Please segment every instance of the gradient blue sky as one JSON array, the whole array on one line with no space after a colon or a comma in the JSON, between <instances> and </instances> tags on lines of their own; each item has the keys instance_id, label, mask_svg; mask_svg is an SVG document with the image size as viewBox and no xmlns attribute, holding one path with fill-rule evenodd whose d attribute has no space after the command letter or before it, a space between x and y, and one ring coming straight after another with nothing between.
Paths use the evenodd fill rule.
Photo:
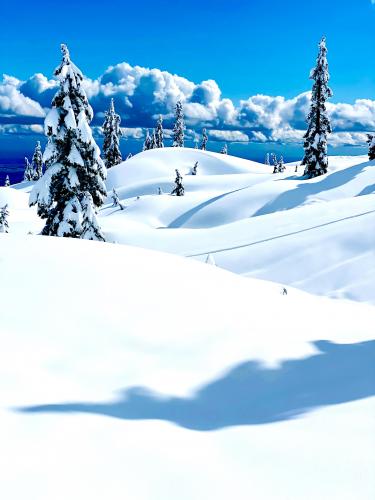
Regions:
<instances>
[{"instance_id":1,"label":"gradient blue sky","mask_svg":"<svg viewBox=\"0 0 375 500\"><path fill-rule=\"evenodd\" d=\"M352 102L356 98L375 98L374 50L375 46L374 24L375 18L375 7L370 0L316 0L312 2L298 0L280 1L210 0L206 1L158 0L126 1L122 0L81 2L66 0L60 3L44 0L33 2L23 1L2 3L2 24L0 32L0 73L6 73L24 79L36 72L41 72L50 77L60 58L58 46L62 40L68 43L75 61L89 77L95 78L110 65L125 61L131 64L164 69L196 81L212 78L217 81L224 95L235 100L259 93L291 97L310 88L308 73L315 59L317 43L322 34L327 35L332 86L335 92L334 101Z\"/></svg>"}]
</instances>

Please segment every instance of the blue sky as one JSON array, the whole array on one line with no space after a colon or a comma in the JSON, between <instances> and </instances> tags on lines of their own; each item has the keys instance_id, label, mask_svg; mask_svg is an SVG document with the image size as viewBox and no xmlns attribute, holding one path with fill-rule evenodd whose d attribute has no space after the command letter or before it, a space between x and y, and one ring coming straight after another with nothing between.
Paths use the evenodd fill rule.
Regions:
<instances>
[{"instance_id":1,"label":"blue sky","mask_svg":"<svg viewBox=\"0 0 375 500\"><path fill-rule=\"evenodd\" d=\"M81 2L65 1L63 10L60 4L45 1L31 2L22 1L2 4L2 27L0 31L0 72L25 81L38 72L50 79L60 59L59 44L63 41L68 44L74 61L91 80L99 80L108 67L125 61L133 67L155 68L179 75L196 84L213 79L221 92L220 99L229 99L240 113L245 109L247 123L237 127L249 134L251 127L248 117L262 112L265 105L268 113L277 103L246 103L243 107L240 102L258 94L294 99L311 88L308 75L317 55L317 44L322 34L326 35L334 103L354 104L358 99L375 100L375 74L373 61L375 44L375 5L369 0L317 0L313 2L269 0L265 1L225 0L192 1L168 0L130 2L122 0ZM137 106L131 101L132 112L126 109L124 93L122 89L115 95L125 127L150 126L155 113L169 114L171 104L143 109L143 101L152 100L157 88L153 75L147 85L139 86ZM357 133L373 130L375 105L365 109L361 103L355 108L334 110L339 132L353 131ZM272 117L253 127L256 133L288 127L301 130L308 100L300 98L293 104L293 112L283 110L283 123L275 125ZM52 90L37 96L30 86L36 86L33 80L32 85L10 82L25 99L33 99L45 109ZM19 124L42 123L41 113L27 111L26 117L13 105L14 122ZM222 119L217 114L206 121L208 127L235 129L228 118ZM204 92L207 98L199 104L207 109L213 106L215 90L204 85L195 92ZM107 103L102 94L93 98L97 124ZM0 123L12 124L9 111L0 115ZM349 123L348 116L362 115L358 122ZM6 96L10 95L8 81L3 90ZM120 76L116 82L111 75L104 77L118 85ZM287 123L285 117L289 113L294 119ZM198 121L191 124L196 128Z\"/></svg>"}]
</instances>

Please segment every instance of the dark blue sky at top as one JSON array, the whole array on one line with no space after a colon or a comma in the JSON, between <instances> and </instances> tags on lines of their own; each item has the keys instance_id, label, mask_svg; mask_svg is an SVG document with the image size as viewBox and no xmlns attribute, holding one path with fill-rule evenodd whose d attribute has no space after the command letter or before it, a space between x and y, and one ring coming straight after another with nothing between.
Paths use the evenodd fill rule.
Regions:
<instances>
[{"instance_id":1,"label":"dark blue sky at top","mask_svg":"<svg viewBox=\"0 0 375 500\"><path fill-rule=\"evenodd\" d=\"M318 40L324 33L327 37L332 87L335 95L333 101L353 102L356 98L375 98L374 50L375 46L375 7L370 0L342 0L289 1L269 0L257 1L233 0L183 1L179 0L103 1L76 1L68 0L57 2L43 0L36 2L23 1L2 2L1 10L2 24L0 32L0 72L24 79L39 71L50 77L60 59L59 44L63 41L68 43L74 60L87 76L95 79L109 66L123 61L147 67L155 67L179 74L195 82L211 78L216 80L224 95L235 100L259 93L292 97L310 88L308 74L315 61Z\"/></svg>"}]
</instances>

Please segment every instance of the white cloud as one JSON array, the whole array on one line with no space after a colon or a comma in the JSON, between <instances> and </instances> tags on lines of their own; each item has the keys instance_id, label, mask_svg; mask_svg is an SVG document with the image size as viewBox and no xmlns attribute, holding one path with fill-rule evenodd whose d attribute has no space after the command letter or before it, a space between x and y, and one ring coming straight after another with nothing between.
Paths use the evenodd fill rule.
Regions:
<instances>
[{"instance_id":1,"label":"white cloud","mask_svg":"<svg viewBox=\"0 0 375 500\"><path fill-rule=\"evenodd\" d=\"M153 127L159 114L163 114L165 129L171 129L175 102L180 99L183 103L188 137L194 137L195 131L200 135L202 127L208 127L211 140L238 141L295 143L300 142L306 127L305 119L310 106L310 92L305 92L291 99L280 96L256 95L242 101L236 106L231 99L223 98L218 84L213 80L205 80L197 84L177 75L164 71L135 66L124 62L108 68L98 79L84 79L84 86L95 112L93 125L99 126L102 122L111 97L115 98L115 106L121 117L126 137L137 139L143 138L143 129ZM57 88L57 82L38 73L23 82L13 77L5 76L0 86L0 122L27 124L41 122ZM359 99L352 104L327 102L327 108L336 135L331 144L352 144L361 141L365 132L375 130L375 100ZM168 130L166 136L170 135Z\"/></svg>"}]
</instances>

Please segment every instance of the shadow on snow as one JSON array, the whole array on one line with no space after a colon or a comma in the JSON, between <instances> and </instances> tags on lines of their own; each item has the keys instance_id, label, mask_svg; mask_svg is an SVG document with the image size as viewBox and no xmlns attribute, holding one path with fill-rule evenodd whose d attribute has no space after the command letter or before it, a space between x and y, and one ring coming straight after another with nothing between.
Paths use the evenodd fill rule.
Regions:
<instances>
[{"instance_id":1,"label":"shadow on snow","mask_svg":"<svg viewBox=\"0 0 375 500\"><path fill-rule=\"evenodd\" d=\"M284 361L277 369L266 368L253 360L238 365L218 379L202 387L192 397L166 397L154 394L144 388L135 387L121 391L118 401L99 403L74 403L50 404L26 407L16 410L26 413L70 413L75 412L97 414L128 420L156 419L172 422L185 428L203 431L215 430L230 426L263 424L291 419L319 407L343 403L375 395L375 340L353 344L337 344L322 340L313 343L321 352L308 358Z\"/></svg>"}]
</instances>

